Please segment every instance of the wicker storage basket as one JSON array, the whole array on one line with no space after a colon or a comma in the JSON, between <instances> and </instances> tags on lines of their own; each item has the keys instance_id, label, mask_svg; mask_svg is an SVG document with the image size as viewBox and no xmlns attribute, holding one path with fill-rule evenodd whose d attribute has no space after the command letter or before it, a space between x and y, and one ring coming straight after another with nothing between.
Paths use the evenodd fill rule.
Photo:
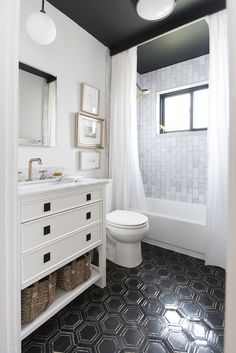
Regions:
<instances>
[{"instance_id":1,"label":"wicker storage basket","mask_svg":"<svg viewBox=\"0 0 236 353\"><path fill-rule=\"evenodd\" d=\"M84 255L85 261L85 272L84 279L85 281L89 279L91 275L91 265L93 252L89 252L91 253L88 253Z\"/></svg>"},{"instance_id":2,"label":"wicker storage basket","mask_svg":"<svg viewBox=\"0 0 236 353\"><path fill-rule=\"evenodd\" d=\"M57 271L57 284L59 288L66 290L64 291L69 291L75 288L90 277L91 275L91 256L90 254L86 254L63 267Z\"/></svg>"},{"instance_id":3,"label":"wicker storage basket","mask_svg":"<svg viewBox=\"0 0 236 353\"><path fill-rule=\"evenodd\" d=\"M35 283L21 292L21 320L22 324L26 324L31 322L35 320L41 313L47 309L50 304L54 301L55 297L55 293L57 277L56 273L52 273L47 277Z\"/></svg>"}]
</instances>

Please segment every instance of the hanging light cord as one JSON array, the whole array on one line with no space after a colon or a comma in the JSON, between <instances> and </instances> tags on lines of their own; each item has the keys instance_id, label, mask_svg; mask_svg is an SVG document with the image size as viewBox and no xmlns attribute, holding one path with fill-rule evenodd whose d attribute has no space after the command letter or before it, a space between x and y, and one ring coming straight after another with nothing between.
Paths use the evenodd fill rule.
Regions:
<instances>
[{"instance_id":1,"label":"hanging light cord","mask_svg":"<svg viewBox=\"0 0 236 353\"><path fill-rule=\"evenodd\" d=\"M45 13L46 13L44 8L45 6L45 0L42 0L42 10L41 8L40 12Z\"/></svg>"}]
</instances>

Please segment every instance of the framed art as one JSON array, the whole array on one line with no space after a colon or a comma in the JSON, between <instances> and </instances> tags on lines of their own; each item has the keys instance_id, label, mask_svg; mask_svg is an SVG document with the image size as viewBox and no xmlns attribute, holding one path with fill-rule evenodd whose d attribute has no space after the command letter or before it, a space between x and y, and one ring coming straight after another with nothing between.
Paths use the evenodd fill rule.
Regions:
<instances>
[{"instance_id":1,"label":"framed art","mask_svg":"<svg viewBox=\"0 0 236 353\"><path fill-rule=\"evenodd\" d=\"M75 119L75 147L84 148L104 148L104 140L105 120L101 118L97 118L83 114L84 113L77 113Z\"/></svg>"},{"instance_id":2,"label":"framed art","mask_svg":"<svg viewBox=\"0 0 236 353\"><path fill-rule=\"evenodd\" d=\"M99 113L99 103L100 93L99 89L96 88L89 85L85 83L82 83L81 86L81 111L86 113L94 115L98 115Z\"/></svg>"},{"instance_id":3,"label":"framed art","mask_svg":"<svg viewBox=\"0 0 236 353\"><path fill-rule=\"evenodd\" d=\"M85 171L89 170L98 169L100 168L100 161L101 155L99 151L80 151L80 160L79 167L81 171Z\"/></svg>"}]
</instances>

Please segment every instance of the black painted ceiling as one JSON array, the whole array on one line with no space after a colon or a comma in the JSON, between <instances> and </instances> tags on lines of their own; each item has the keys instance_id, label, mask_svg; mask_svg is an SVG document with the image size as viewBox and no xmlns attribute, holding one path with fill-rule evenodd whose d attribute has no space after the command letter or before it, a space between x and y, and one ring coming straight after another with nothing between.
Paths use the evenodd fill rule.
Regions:
<instances>
[{"instance_id":1,"label":"black painted ceiling","mask_svg":"<svg viewBox=\"0 0 236 353\"><path fill-rule=\"evenodd\" d=\"M161 21L147 21L140 18L136 11L136 4L137 0L49 0L50 3L77 23L111 50L111 56L122 51L156 37L181 26L210 14L220 11L226 7L226 0L177 0L177 4L173 13L168 17ZM163 63L167 62L174 63L205 54L208 50L208 33L206 24L196 25L186 28L158 39L158 40L145 45L138 51L138 72L145 72L151 71L157 53L159 56L159 63L154 69L163 67Z\"/></svg>"}]
</instances>

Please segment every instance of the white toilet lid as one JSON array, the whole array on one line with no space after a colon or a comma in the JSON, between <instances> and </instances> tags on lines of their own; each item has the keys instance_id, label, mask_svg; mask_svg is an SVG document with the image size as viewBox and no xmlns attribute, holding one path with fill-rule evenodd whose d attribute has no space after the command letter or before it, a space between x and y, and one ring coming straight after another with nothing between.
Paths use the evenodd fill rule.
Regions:
<instances>
[{"instance_id":1,"label":"white toilet lid","mask_svg":"<svg viewBox=\"0 0 236 353\"><path fill-rule=\"evenodd\" d=\"M148 222L148 218L144 215L137 212L121 210L117 210L107 214L106 219L108 224L116 226L133 227L143 225L147 223Z\"/></svg>"}]
</instances>

